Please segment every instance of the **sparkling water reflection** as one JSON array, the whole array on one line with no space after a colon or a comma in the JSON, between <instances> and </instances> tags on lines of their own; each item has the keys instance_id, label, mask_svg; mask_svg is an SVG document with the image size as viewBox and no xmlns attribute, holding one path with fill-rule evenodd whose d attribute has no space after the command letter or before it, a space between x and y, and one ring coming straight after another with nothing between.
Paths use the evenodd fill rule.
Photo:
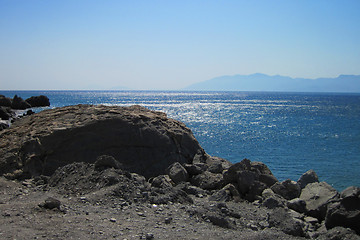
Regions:
<instances>
[{"instance_id":1,"label":"sparkling water reflection","mask_svg":"<svg viewBox=\"0 0 360 240\"><path fill-rule=\"evenodd\" d=\"M360 94L322 94L234 92L167 92L133 91L42 91L10 92L0 92L0 94L12 97L15 93L24 98L42 94L47 95L50 99L52 107L56 107L77 104L100 104L126 106L136 104L142 105L151 109L165 112L171 117L183 122L190 128L205 150L210 154L225 158L233 162L238 162L245 158L266 163L277 177L281 180L290 179L297 180L301 174L310 169L314 169L318 174L321 180L326 181L339 190L350 185L360 186Z\"/></svg>"}]
</instances>

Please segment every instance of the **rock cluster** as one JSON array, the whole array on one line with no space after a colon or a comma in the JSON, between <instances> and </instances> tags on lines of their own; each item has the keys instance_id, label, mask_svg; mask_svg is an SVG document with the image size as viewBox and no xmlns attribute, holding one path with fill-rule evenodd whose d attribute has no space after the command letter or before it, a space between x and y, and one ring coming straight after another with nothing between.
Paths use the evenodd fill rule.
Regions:
<instances>
[{"instance_id":1,"label":"rock cluster","mask_svg":"<svg viewBox=\"0 0 360 240\"><path fill-rule=\"evenodd\" d=\"M15 120L19 117L21 117L25 115L29 115L33 114L32 110L27 110L29 111L25 112L19 116L18 117L14 111L19 110L23 110L35 107L43 107L50 106L50 103L49 98L43 95L31 97L25 100L20 97L19 98L16 94L13 98L13 99L3 96L5 95L0 95L0 131L9 127L11 122Z\"/></svg>"},{"instance_id":2,"label":"rock cluster","mask_svg":"<svg viewBox=\"0 0 360 240\"><path fill-rule=\"evenodd\" d=\"M339 193L327 183L320 182L315 172L310 170L302 175L298 181L286 180L280 183L264 163L251 161L246 159L234 164L224 159L207 155L188 128L182 123L169 118L163 113L151 111L140 106L120 107L78 105L48 110L23 118L1 133L0 160L0 173L10 179L23 179L30 178L32 184L45 191L52 189L63 195L82 196L81 201L93 204L116 205L123 209L134 204L148 204L157 205L180 204L180 208L191 218L210 223L216 226L234 231L238 230L257 231L270 236L280 231L290 238L310 238L359 239L360 207L360 187L350 187ZM48 199L38 206L50 209L60 209L60 202L53 199ZM168 225L173 223L173 218L167 216L163 222ZM145 217L144 212L137 212L138 216ZM110 222L117 222L114 217Z\"/></svg>"},{"instance_id":3,"label":"rock cluster","mask_svg":"<svg viewBox=\"0 0 360 240\"><path fill-rule=\"evenodd\" d=\"M12 99L4 96L5 95L0 95L0 106L7 107L13 109L18 109L22 110L33 107L39 107L50 106L50 103L49 98L43 95L37 96L33 96L25 100L20 97L16 95Z\"/></svg>"}]
</instances>

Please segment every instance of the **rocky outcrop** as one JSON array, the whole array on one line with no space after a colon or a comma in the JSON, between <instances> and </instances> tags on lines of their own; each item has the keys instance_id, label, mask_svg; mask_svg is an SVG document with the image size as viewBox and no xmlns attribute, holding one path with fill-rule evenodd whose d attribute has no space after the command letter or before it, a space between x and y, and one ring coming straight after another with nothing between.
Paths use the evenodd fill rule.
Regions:
<instances>
[{"instance_id":1,"label":"rocky outcrop","mask_svg":"<svg viewBox=\"0 0 360 240\"><path fill-rule=\"evenodd\" d=\"M327 210L325 222L327 228L332 228L337 226L341 226L355 230L360 236L360 188L352 186L348 188L341 192L340 196L340 200L329 205Z\"/></svg>"},{"instance_id":2,"label":"rocky outcrop","mask_svg":"<svg viewBox=\"0 0 360 240\"><path fill-rule=\"evenodd\" d=\"M25 100L25 101L31 105L31 107L43 107L50 106L50 102L48 97L43 95L39 95L41 96L33 96Z\"/></svg>"},{"instance_id":3,"label":"rocky outcrop","mask_svg":"<svg viewBox=\"0 0 360 240\"><path fill-rule=\"evenodd\" d=\"M0 119L5 120L9 120L11 117L11 112L10 108L6 107L0 106Z\"/></svg>"},{"instance_id":4,"label":"rocky outcrop","mask_svg":"<svg viewBox=\"0 0 360 240\"><path fill-rule=\"evenodd\" d=\"M290 200L299 197L301 190L299 185L295 182L289 179L280 183L278 182L274 184L273 185L271 188L273 191L288 200Z\"/></svg>"},{"instance_id":5,"label":"rocky outcrop","mask_svg":"<svg viewBox=\"0 0 360 240\"><path fill-rule=\"evenodd\" d=\"M87 105L78 105L46 110L16 121L11 128L0 133L1 142L0 151L0 174L6 174L15 178L40 175L51 175L57 168L73 162L86 162L91 163L95 162L98 156L105 155L112 156L120 162L125 170L138 173L146 177L150 177L165 173L166 168L174 162L185 163L191 163L196 154L206 155L190 130L183 123L166 117L164 113L151 111L140 106L124 107L95 106Z\"/></svg>"},{"instance_id":6,"label":"rocky outcrop","mask_svg":"<svg viewBox=\"0 0 360 240\"><path fill-rule=\"evenodd\" d=\"M0 130L8 128L11 124L11 123L20 118L27 115L30 115L34 112L30 108L35 107L39 107L50 106L49 98L43 95L31 97L25 100L20 97L16 95L12 99L4 96L5 95L0 95Z\"/></svg>"},{"instance_id":7,"label":"rocky outcrop","mask_svg":"<svg viewBox=\"0 0 360 240\"><path fill-rule=\"evenodd\" d=\"M48 97L43 95L37 96L33 96L25 100L20 97L16 95L12 99L4 96L5 95L0 95L0 106L7 107L14 109L22 110L33 107L41 107L50 106L50 102Z\"/></svg>"},{"instance_id":8,"label":"rocky outcrop","mask_svg":"<svg viewBox=\"0 0 360 240\"><path fill-rule=\"evenodd\" d=\"M12 100L11 108L13 109L24 110L28 108L31 108L31 105L20 97L19 98L16 94Z\"/></svg>"},{"instance_id":9,"label":"rocky outcrop","mask_svg":"<svg viewBox=\"0 0 360 240\"><path fill-rule=\"evenodd\" d=\"M0 95L0 106L9 107L11 107L12 103L12 102L11 98L5 97L4 95Z\"/></svg>"},{"instance_id":10,"label":"rocky outcrop","mask_svg":"<svg viewBox=\"0 0 360 240\"><path fill-rule=\"evenodd\" d=\"M297 182L301 189L305 188L308 184L316 182L320 182L319 181L318 177L314 170L309 170L303 174L298 180Z\"/></svg>"}]
</instances>

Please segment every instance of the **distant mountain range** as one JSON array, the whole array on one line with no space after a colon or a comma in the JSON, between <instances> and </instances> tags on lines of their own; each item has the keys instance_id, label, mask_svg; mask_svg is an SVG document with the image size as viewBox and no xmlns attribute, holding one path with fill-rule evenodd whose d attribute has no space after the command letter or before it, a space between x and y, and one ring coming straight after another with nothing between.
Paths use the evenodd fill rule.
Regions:
<instances>
[{"instance_id":1,"label":"distant mountain range","mask_svg":"<svg viewBox=\"0 0 360 240\"><path fill-rule=\"evenodd\" d=\"M291 92L337 92L356 93L360 93L360 75L341 75L335 78L319 78L315 79L297 78L293 78L279 75L271 76L265 74L257 73L256 74L246 75L221 76L202 82L191 85L185 88L184 90L204 91L268 91Z\"/></svg>"}]
</instances>

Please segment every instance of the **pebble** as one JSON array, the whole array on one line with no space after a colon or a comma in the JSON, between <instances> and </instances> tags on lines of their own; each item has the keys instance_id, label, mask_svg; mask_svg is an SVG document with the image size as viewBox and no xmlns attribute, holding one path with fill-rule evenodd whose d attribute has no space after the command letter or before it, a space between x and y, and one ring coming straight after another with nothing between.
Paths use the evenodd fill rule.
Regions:
<instances>
[{"instance_id":1,"label":"pebble","mask_svg":"<svg viewBox=\"0 0 360 240\"><path fill-rule=\"evenodd\" d=\"M110 218L110 222L116 222L117 221L116 218Z\"/></svg>"},{"instance_id":2,"label":"pebble","mask_svg":"<svg viewBox=\"0 0 360 240\"><path fill-rule=\"evenodd\" d=\"M165 224L170 224L172 220L172 218L165 218Z\"/></svg>"},{"instance_id":3,"label":"pebble","mask_svg":"<svg viewBox=\"0 0 360 240\"><path fill-rule=\"evenodd\" d=\"M142 212L138 212L137 214L142 217L146 217L146 215Z\"/></svg>"},{"instance_id":4,"label":"pebble","mask_svg":"<svg viewBox=\"0 0 360 240\"><path fill-rule=\"evenodd\" d=\"M154 239L154 235L151 233L147 233L146 235L146 239L151 240L149 239Z\"/></svg>"}]
</instances>

